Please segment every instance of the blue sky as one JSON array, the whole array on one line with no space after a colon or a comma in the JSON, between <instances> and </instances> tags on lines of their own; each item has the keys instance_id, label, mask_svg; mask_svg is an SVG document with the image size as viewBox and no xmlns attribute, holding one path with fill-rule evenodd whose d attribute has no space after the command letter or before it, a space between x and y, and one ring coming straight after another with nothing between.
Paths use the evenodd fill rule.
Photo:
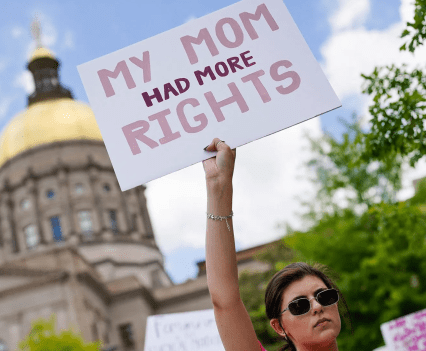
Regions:
<instances>
[{"instance_id":1,"label":"blue sky","mask_svg":"<svg viewBox=\"0 0 426 351\"><path fill-rule=\"evenodd\" d=\"M60 72L62 84L72 89L76 99L87 103L87 98L77 71L78 65L180 25L193 18L201 17L236 2L231 0L211 0L101 1L3 1L0 6L0 130L16 115L26 107L26 98L31 88L31 77L25 70L28 57L34 47L30 34L30 24L36 13L41 22L43 43L53 51L61 62ZM339 139L343 129L338 120L339 115L347 120L354 111L368 119L367 109L368 99L360 94L360 73L370 73L375 65L397 62L419 62L418 58L400 54L397 49L401 43L398 37L404 22L403 16L411 16L411 0L287 0L285 3L308 44L342 101L344 107L303 124L306 130L317 137L326 130ZM301 170L300 161L309 159L310 153L304 150L307 144L302 139L302 127L294 127L241 148L238 152L235 180L235 234L238 250L276 239L286 233L276 225L284 221L300 228L297 212L302 211L295 197L306 191L308 197L313 194L313 186L297 178L307 174ZM165 254L166 267L174 280L180 282L196 275L195 261L204 259L205 195L203 173L200 164L188 168L147 184L148 205L159 244ZM407 177L404 196L410 196L410 178L426 173L421 169Z\"/></svg>"}]
</instances>

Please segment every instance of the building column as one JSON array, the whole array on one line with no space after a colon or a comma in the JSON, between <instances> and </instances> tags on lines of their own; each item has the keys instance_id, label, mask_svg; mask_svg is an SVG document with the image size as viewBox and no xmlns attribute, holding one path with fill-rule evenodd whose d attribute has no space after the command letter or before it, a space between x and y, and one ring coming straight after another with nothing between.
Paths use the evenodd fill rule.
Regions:
<instances>
[{"instance_id":1,"label":"building column","mask_svg":"<svg viewBox=\"0 0 426 351\"><path fill-rule=\"evenodd\" d=\"M146 187L142 185L137 187L136 190L137 197L139 204L140 209L143 222L145 229L145 237L150 239L154 239L154 235L153 230L148 211L146 198L144 193L146 188Z\"/></svg>"},{"instance_id":2,"label":"building column","mask_svg":"<svg viewBox=\"0 0 426 351\"><path fill-rule=\"evenodd\" d=\"M121 191L120 188L120 187L118 182L116 178L116 186L118 190L120 193L120 200L123 214L124 214L125 223L126 227L126 234L130 235L132 230L131 225L128 209L126 198L126 193Z\"/></svg>"},{"instance_id":3,"label":"building column","mask_svg":"<svg viewBox=\"0 0 426 351\"><path fill-rule=\"evenodd\" d=\"M39 200L39 194L38 189L37 178L33 172L33 171L30 167L28 170L28 177L26 183L27 190L30 197L31 204L33 204L34 208L35 215L37 228L40 239L39 244L44 245L48 244L45 234L43 226L41 220L41 214Z\"/></svg>"},{"instance_id":4,"label":"building column","mask_svg":"<svg viewBox=\"0 0 426 351\"><path fill-rule=\"evenodd\" d=\"M3 221L2 220L3 231L5 238L5 245L10 248L5 250L9 253L16 253L20 251L19 243L16 232L16 227L14 219L14 205L10 195L11 189L8 180L6 180L0 198L1 209Z\"/></svg>"},{"instance_id":5,"label":"building column","mask_svg":"<svg viewBox=\"0 0 426 351\"><path fill-rule=\"evenodd\" d=\"M69 229L67 233L64 233L64 237L66 241L72 240L77 235L75 222L74 217L74 210L71 201L70 190L68 178L68 171L65 166L61 164L58 173L58 181L60 189L60 193L62 198L61 205L63 214L67 217L67 220L69 225Z\"/></svg>"},{"instance_id":6,"label":"building column","mask_svg":"<svg viewBox=\"0 0 426 351\"><path fill-rule=\"evenodd\" d=\"M99 233L95 236L100 236L104 239L108 241L112 238L112 233L108 232L105 222L103 218L103 209L102 209L100 197L97 191L96 191L99 178L99 171L96 166L91 156L89 156L89 170L90 190L92 194L92 199L98 219L98 223Z\"/></svg>"}]
</instances>

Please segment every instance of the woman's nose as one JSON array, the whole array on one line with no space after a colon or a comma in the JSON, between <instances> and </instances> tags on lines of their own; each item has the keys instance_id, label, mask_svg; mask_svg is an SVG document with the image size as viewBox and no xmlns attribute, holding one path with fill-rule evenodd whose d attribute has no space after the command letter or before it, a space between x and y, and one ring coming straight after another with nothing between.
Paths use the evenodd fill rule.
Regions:
<instances>
[{"instance_id":1,"label":"woman's nose","mask_svg":"<svg viewBox=\"0 0 426 351\"><path fill-rule=\"evenodd\" d=\"M312 306L311 306L313 311L320 311L322 309L322 305L315 300L317 299L312 299L311 302Z\"/></svg>"}]
</instances>

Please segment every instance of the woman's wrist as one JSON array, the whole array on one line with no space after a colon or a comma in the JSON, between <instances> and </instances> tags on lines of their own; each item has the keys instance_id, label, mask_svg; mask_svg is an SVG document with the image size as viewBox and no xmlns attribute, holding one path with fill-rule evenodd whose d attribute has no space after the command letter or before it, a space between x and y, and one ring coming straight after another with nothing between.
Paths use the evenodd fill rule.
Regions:
<instances>
[{"instance_id":1,"label":"woman's wrist","mask_svg":"<svg viewBox=\"0 0 426 351\"><path fill-rule=\"evenodd\" d=\"M221 216L225 216L230 214L232 210L232 198L233 194L232 181L231 183L211 184L207 184L207 209L208 213Z\"/></svg>"}]
</instances>

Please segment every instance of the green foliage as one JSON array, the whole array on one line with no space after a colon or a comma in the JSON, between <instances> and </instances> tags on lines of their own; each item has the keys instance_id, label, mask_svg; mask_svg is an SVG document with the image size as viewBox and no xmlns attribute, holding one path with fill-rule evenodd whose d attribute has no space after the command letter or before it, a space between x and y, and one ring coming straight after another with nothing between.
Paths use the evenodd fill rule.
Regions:
<instances>
[{"instance_id":1,"label":"green foliage","mask_svg":"<svg viewBox=\"0 0 426 351\"><path fill-rule=\"evenodd\" d=\"M410 157L410 165L414 166L426 153L426 134L424 128L426 113L426 76L422 70L416 69L410 72L406 70L405 64L401 69L394 65L385 67L376 67L370 76L362 75L365 80L365 87L363 92L369 94L373 99L373 104L368 108L372 117L371 124L371 130L368 134L365 141L367 155L374 159L382 159L389 154L397 154Z\"/></svg>"},{"instance_id":2,"label":"green foliage","mask_svg":"<svg viewBox=\"0 0 426 351\"><path fill-rule=\"evenodd\" d=\"M324 213L332 213L339 212L342 207L336 196L339 192L346 191L347 207L353 208L360 205L364 210L369 206L378 202L394 203L397 191L401 189L401 159L398 155L388 156L379 162L365 159L365 135L355 114L353 114L351 123L341 120L345 124L346 130L343 134L340 142L328 134L316 140L307 136L311 143L311 148L316 156L306 164L311 174L310 180L317 185L317 192L315 200L302 203L310 209L305 219L314 223L319 220Z\"/></svg>"},{"instance_id":3,"label":"green foliage","mask_svg":"<svg viewBox=\"0 0 426 351\"><path fill-rule=\"evenodd\" d=\"M240 277L241 297L248 310L259 339L269 351L277 350L283 343L270 327L265 311L264 294L267 283L275 273L291 262L304 261L309 263L318 262L329 266L339 277L336 282L346 301L350 311L353 329L341 303L339 307L343 321L343 327L338 339L339 348L349 351L366 349L371 350L383 344L380 326L383 322L423 309L426 303L426 218L422 208L426 206L426 181L418 182L416 196L404 203L398 203L395 199L395 192L400 189L401 159L396 155L379 162L364 158L365 136L354 116L354 122L346 124L347 129L340 142L329 136L316 140L310 139L317 156L307 164L312 172L312 181L318 185L318 194L310 209L311 227L305 232L293 232L284 237L280 245L261 254L258 259L270 264L272 270L259 274L245 274ZM344 207L334 198L338 190L352 191L353 195ZM364 205L363 211L359 211L358 205Z\"/></svg>"},{"instance_id":4,"label":"green foliage","mask_svg":"<svg viewBox=\"0 0 426 351\"><path fill-rule=\"evenodd\" d=\"M101 341L86 344L80 335L76 335L70 331L62 331L58 336L54 330L55 318L53 314L52 317L47 321L43 319L38 319L37 321L33 322L31 330L29 334L24 340L19 343L19 350L26 351L96 351L101 350Z\"/></svg>"},{"instance_id":5,"label":"green foliage","mask_svg":"<svg viewBox=\"0 0 426 351\"><path fill-rule=\"evenodd\" d=\"M384 67L376 67L370 75L361 75L365 79L363 92L371 96L374 103L368 108L372 117L371 124L371 130L366 137L365 143L366 147L365 158L382 160L390 154L398 154L404 158L408 158L412 167L426 154L425 130L426 106L426 77L423 71L418 68L411 71L407 70L406 65L399 67L393 65ZM407 27L400 37L410 37L408 41L399 50L408 50L414 54L415 49L422 45L426 36L426 0L415 0L415 14L412 22L407 22Z\"/></svg>"},{"instance_id":6,"label":"green foliage","mask_svg":"<svg viewBox=\"0 0 426 351\"><path fill-rule=\"evenodd\" d=\"M414 52L417 47L422 45L424 40L426 37L426 0L416 0L415 5L415 13L413 22L407 22L407 28L403 32L401 36L403 38L410 35L409 42L404 43L399 50L407 50L407 43L409 52Z\"/></svg>"},{"instance_id":7,"label":"green foliage","mask_svg":"<svg viewBox=\"0 0 426 351\"><path fill-rule=\"evenodd\" d=\"M373 349L383 344L380 328L380 324L395 318L423 309L426 304L426 251L426 217L417 206L402 203L396 204L382 204L374 205L360 217L348 210L342 215L330 216L322 220L307 233L297 233L283 240L289 247L299 252L304 260L312 260L326 265L338 272L340 278L337 283L347 301L352 317L354 332L353 336L348 328L343 329L339 337L339 347L345 350Z\"/></svg>"}]
</instances>

